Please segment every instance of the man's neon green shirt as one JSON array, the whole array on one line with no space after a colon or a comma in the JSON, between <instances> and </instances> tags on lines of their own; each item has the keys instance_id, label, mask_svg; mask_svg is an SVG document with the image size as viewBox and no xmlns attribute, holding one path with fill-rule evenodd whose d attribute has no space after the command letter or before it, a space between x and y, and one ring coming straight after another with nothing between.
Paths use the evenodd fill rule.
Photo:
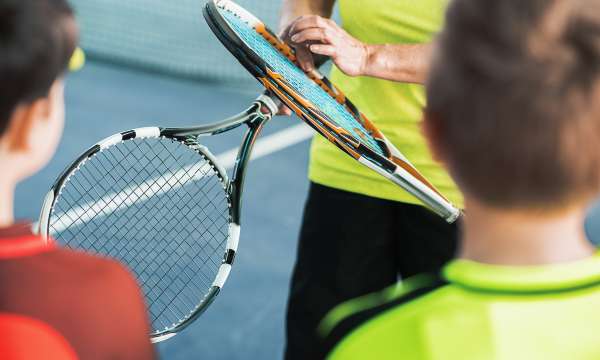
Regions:
<instances>
[{"instance_id":1,"label":"man's neon green shirt","mask_svg":"<svg viewBox=\"0 0 600 360\"><path fill-rule=\"evenodd\" d=\"M348 77L334 67L331 74L331 79L413 164L445 195L458 206L462 206L462 198L456 187L443 168L432 159L421 131L422 110L425 104L424 90L421 85L401 83L366 77ZM377 44L427 43L431 41L436 32L440 30L446 4L446 0L380 0L374 1L338 0L343 28L353 36L366 43ZM411 203L420 203L416 199L381 176L357 163L321 137L315 137L312 144L309 171L310 180L319 184L334 188L379 198Z\"/></svg>"},{"instance_id":2,"label":"man's neon green shirt","mask_svg":"<svg viewBox=\"0 0 600 360\"><path fill-rule=\"evenodd\" d=\"M376 359L447 360L510 360L561 360L572 359L583 360L600 359L600 255L596 255L582 261L545 266L517 267L494 266L463 260L455 260L446 266L441 277L415 277L400 285L378 294L370 295L342 304L329 313L321 325L320 332L327 336L333 350L328 358L332 360Z\"/></svg>"}]
</instances>

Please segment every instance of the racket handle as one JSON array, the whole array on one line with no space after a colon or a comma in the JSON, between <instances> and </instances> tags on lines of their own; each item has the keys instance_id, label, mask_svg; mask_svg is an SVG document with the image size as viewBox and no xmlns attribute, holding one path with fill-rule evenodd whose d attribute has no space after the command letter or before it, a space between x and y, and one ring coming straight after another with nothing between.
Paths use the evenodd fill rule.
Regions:
<instances>
[{"instance_id":1,"label":"racket handle","mask_svg":"<svg viewBox=\"0 0 600 360\"><path fill-rule=\"evenodd\" d=\"M314 64L316 69L318 69L331 59L330 58L326 56L322 55L318 55L313 53Z\"/></svg>"}]
</instances>

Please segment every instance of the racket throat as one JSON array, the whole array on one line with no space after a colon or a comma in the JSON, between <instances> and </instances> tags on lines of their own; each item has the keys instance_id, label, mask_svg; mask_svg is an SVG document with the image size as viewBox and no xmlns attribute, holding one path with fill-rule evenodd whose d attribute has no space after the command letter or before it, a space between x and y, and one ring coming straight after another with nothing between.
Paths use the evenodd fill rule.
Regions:
<instances>
[{"instance_id":1,"label":"racket throat","mask_svg":"<svg viewBox=\"0 0 600 360\"><path fill-rule=\"evenodd\" d=\"M255 143L263 127L271 118L271 113L263 114L262 111L266 105L258 101L253 105L257 105L256 109L247 122L248 129L245 134L241 145L238 152L231 179L228 189L232 204L232 221L239 225L241 214L241 201L247 166L250 160L252 151Z\"/></svg>"}]
</instances>

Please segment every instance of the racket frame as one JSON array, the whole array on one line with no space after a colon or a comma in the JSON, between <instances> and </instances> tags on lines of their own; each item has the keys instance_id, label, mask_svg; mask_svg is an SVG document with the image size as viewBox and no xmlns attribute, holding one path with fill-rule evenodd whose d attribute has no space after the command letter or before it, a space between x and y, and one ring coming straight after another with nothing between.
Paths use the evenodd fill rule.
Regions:
<instances>
[{"instance_id":1,"label":"racket frame","mask_svg":"<svg viewBox=\"0 0 600 360\"><path fill-rule=\"evenodd\" d=\"M50 219L62 189L68 182L70 177L87 161L96 154L120 142L142 138L166 138L183 143L195 151L212 165L220 180L226 186L224 190L229 200L229 224L227 244L222 262L211 286L203 299L199 299L197 307L172 328L157 330L150 334L150 338L153 343L164 341L174 336L191 324L211 305L227 280L234 262L239 242L241 226L241 204L247 165L250 159L253 147L263 127L277 111L279 102L265 93L255 100L248 109L232 117L221 121L199 126L178 128L144 127L121 132L106 138L86 150L70 165L61 173L48 192L44 199L38 224L38 233L46 239L50 239ZM247 128L238 151L231 178L229 178L225 169L221 167L215 157L208 148L199 143L199 137L220 134L241 126L246 124Z\"/></svg>"},{"instance_id":2,"label":"racket frame","mask_svg":"<svg viewBox=\"0 0 600 360\"><path fill-rule=\"evenodd\" d=\"M210 0L204 8L203 15L212 31L219 40L243 66L249 72L268 90L293 111L311 127L357 161L395 183L420 200L429 208L450 223L456 222L462 212L457 208L429 182L418 171L401 153L357 108L344 94L316 69L306 75L324 90L350 113L360 123L369 131L383 151L384 157L342 128L337 126L312 104L300 94L296 93L281 75L277 73L255 53L253 49L239 37L219 11L218 6L231 11L252 27L292 62L297 65L294 50L282 41L263 23L249 12L230 0Z\"/></svg>"}]
</instances>

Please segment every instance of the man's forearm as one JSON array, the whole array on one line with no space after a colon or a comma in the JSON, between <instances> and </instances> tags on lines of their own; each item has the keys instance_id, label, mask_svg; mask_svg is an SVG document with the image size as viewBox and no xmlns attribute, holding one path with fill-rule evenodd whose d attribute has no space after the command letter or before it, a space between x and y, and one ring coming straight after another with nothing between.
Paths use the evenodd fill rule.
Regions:
<instances>
[{"instance_id":1,"label":"man's forearm","mask_svg":"<svg viewBox=\"0 0 600 360\"><path fill-rule=\"evenodd\" d=\"M328 18L331 17L335 0L284 0L281 15L279 27L280 31L284 29L287 25L300 16L307 15L317 15Z\"/></svg>"},{"instance_id":2,"label":"man's forearm","mask_svg":"<svg viewBox=\"0 0 600 360\"><path fill-rule=\"evenodd\" d=\"M367 45L367 56L362 75L402 82L423 83L427 76L433 48L432 44L409 44L393 45L388 44L384 45Z\"/></svg>"},{"instance_id":3,"label":"man's forearm","mask_svg":"<svg viewBox=\"0 0 600 360\"><path fill-rule=\"evenodd\" d=\"M426 80L429 69L433 46L429 44L401 44L369 45L361 43L330 21L319 20L319 17L327 18L331 16L335 0L284 0L281 14L280 29L280 35L288 42L296 42L296 49L300 63L306 71L314 61L311 52L330 57L343 72L352 76L361 75L401 82L422 83ZM311 17L306 17L306 15L318 15ZM310 50L307 46L312 43ZM363 51L350 51L358 49Z\"/></svg>"}]
</instances>

